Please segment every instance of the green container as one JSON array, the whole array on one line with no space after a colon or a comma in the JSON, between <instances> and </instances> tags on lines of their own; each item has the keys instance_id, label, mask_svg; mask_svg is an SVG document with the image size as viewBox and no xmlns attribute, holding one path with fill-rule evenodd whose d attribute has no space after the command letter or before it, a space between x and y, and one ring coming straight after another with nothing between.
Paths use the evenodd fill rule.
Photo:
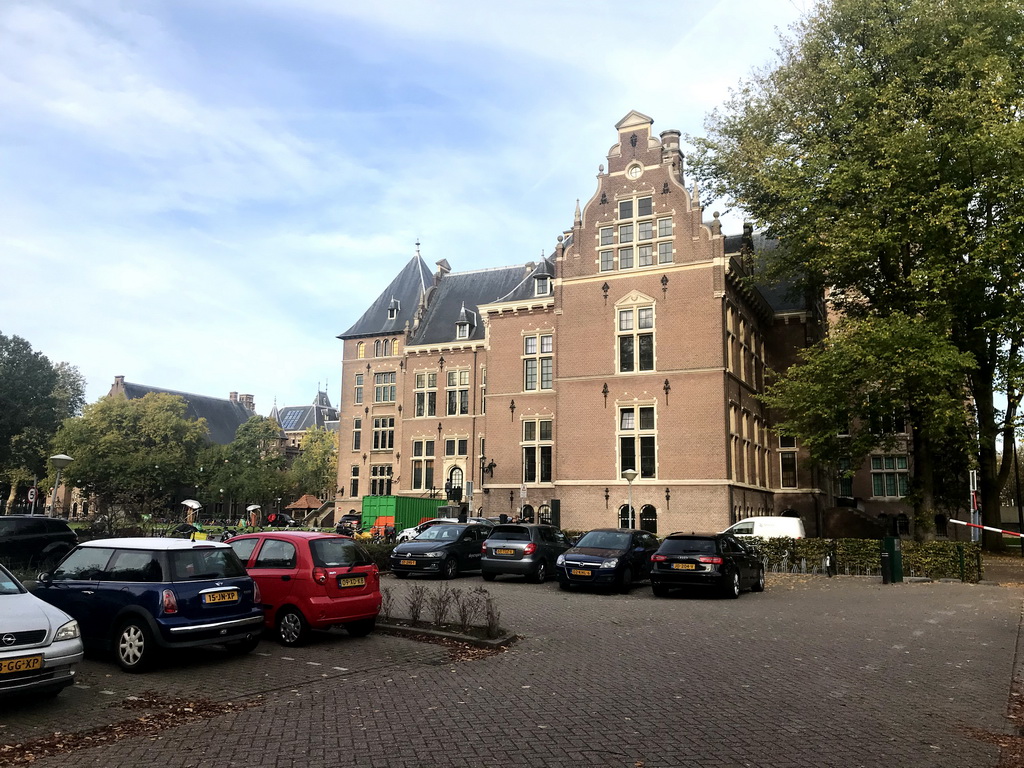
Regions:
<instances>
[{"instance_id":1,"label":"green container","mask_svg":"<svg viewBox=\"0 0 1024 768\"><path fill-rule=\"evenodd\" d=\"M903 566L901 540L897 537L893 536L885 536L881 542L881 550L883 566L883 582L892 583L899 583L903 582ZM885 579L888 574L889 580Z\"/></svg>"},{"instance_id":2,"label":"green container","mask_svg":"<svg viewBox=\"0 0 1024 768\"><path fill-rule=\"evenodd\" d=\"M424 520L437 517L437 509L447 503L445 499L432 499L396 496L364 496L362 500L362 526L365 531L376 525L379 518L393 518L396 532L417 525Z\"/></svg>"}]
</instances>

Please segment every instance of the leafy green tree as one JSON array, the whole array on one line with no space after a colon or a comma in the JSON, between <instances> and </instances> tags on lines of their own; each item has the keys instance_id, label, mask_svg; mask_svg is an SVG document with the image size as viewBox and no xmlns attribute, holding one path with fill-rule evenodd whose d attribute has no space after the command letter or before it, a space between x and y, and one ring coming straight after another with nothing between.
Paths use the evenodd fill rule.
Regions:
<instances>
[{"instance_id":1,"label":"leafy green tree","mask_svg":"<svg viewBox=\"0 0 1024 768\"><path fill-rule=\"evenodd\" d=\"M230 507L224 513L241 516L241 510L251 504L258 504L265 509L269 509L272 501L284 494L289 482L284 457L280 450L281 432L275 421L256 414L239 427L232 443L226 446L211 446L203 456L202 473L208 499L222 501Z\"/></svg>"},{"instance_id":2,"label":"leafy green tree","mask_svg":"<svg viewBox=\"0 0 1024 768\"><path fill-rule=\"evenodd\" d=\"M1017 0L824 0L795 27L793 38L783 40L777 64L754 75L735 91L722 110L711 115L691 161L706 189L732 200L781 243L770 265L775 274L803 278L811 289L829 288L829 300L845 316L918 315L974 360L966 376L977 423L977 458L985 523L998 525L998 497L1011 463L997 461L997 435L1008 437L1019 412L1024 334L1024 15ZM997 392L1006 396L1006 411L997 409ZM1001 548L1001 537L992 536L985 545Z\"/></svg>"},{"instance_id":3,"label":"leafy green tree","mask_svg":"<svg viewBox=\"0 0 1024 768\"><path fill-rule=\"evenodd\" d=\"M89 489L99 500L100 512L139 515L163 512L177 490L194 482L198 457L205 444L207 429L205 419L193 420L186 418L186 403L181 397L163 393L151 393L140 399L105 397L85 408L82 416L65 421L54 441L55 449L74 457L75 461L64 470L64 477L69 484Z\"/></svg>"},{"instance_id":4,"label":"leafy green tree","mask_svg":"<svg viewBox=\"0 0 1024 768\"><path fill-rule=\"evenodd\" d=\"M294 481L300 494L310 493L321 499L334 498L338 471L337 437L336 433L317 427L306 432L302 439L301 448L302 452L294 461L292 471Z\"/></svg>"}]
</instances>

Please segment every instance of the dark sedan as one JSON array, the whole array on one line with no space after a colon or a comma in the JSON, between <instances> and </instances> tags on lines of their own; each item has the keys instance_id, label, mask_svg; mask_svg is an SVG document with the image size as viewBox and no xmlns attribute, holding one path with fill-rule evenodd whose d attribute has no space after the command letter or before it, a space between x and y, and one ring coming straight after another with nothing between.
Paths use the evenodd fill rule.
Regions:
<instances>
[{"instance_id":1,"label":"dark sedan","mask_svg":"<svg viewBox=\"0 0 1024 768\"><path fill-rule=\"evenodd\" d=\"M765 577L763 564L753 551L730 534L675 534L668 535L652 558L651 580L653 595L660 597L667 596L671 588L678 587L689 588L694 587L715 591L723 597L736 598L744 588L756 592L764 591Z\"/></svg>"},{"instance_id":2,"label":"dark sedan","mask_svg":"<svg viewBox=\"0 0 1024 768\"><path fill-rule=\"evenodd\" d=\"M626 593L634 581L647 578L651 565L650 556L658 550L659 543L654 535L643 530L621 529L596 529L587 533L571 548L557 558L556 563L560 589L567 590L574 586L603 586L616 588Z\"/></svg>"},{"instance_id":3,"label":"dark sedan","mask_svg":"<svg viewBox=\"0 0 1024 768\"><path fill-rule=\"evenodd\" d=\"M397 578L404 578L410 574L433 575L449 580L464 571L481 570L481 548L493 526L475 523L461 524L439 523L426 529L414 539L397 544L390 557L390 568Z\"/></svg>"},{"instance_id":4,"label":"dark sedan","mask_svg":"<svg viewBox=\"0 0 1024 768\"><path fill-rule=\"evenodd\" d=\"M527 580L536 583L543 583L554 571L556 558L570 548L570 542L561 530L551 525L517 524L501 524L494 527L482 547L481 569L484 580L493 581L497 575L509 574L526 576Z\"/></svg>"}]
</instances>

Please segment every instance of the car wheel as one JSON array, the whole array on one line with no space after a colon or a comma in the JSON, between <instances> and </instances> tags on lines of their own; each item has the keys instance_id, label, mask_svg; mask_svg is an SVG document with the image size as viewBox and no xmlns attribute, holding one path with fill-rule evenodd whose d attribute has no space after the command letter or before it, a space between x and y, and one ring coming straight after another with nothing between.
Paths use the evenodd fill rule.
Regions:
<instances>
[{"instance_id":1,"label":"car wheel","mask_svg":"<svg viewBox=\"0 0 1024 768\"><path fill-rule=\"evenodd\" d=\"M442 565L442 572L441 577L448 580L453 579L457 576L459 571L457 558L451 557L446 559Z\"/></svg>"},{"instance_id":2,"label":"car wheel","mask_svg":"<svg viewBox=\"0 0 1024 768\"><path fill-rule=\"evenodd\" d=\"M240 641L229 643L227 646L228 651L235 655L245 655L250 653L258 647L260 640L259 635L252 635Z\"/></svg>"},{"instance_id":3,"label":"car wheel","mask_svg":"<svg viewBox=\"0 0 1024 768\"><path fill-rule=\"evenodd\" d=\"M114 648L116 661L119 667L126 672L135 673L144 671L152 666L152 662L156 652L155 642L148 626L142 619L131 619L121 624L116 634Z\"/></svg>"},{"instance_id":4,"label":"car wheel","mask_svg":"<svg viewBox=\"0 0 1024 768\"><path fill-rule=\"evenodd\" d=\"M289 647L302 645L308 638L310 630L308 623L300 611L294 608L286 608L279 615L277 621L277 638L280 644Z\"/></svg>"},{"instance_id":5,"label":"car wheel","mask_svg":"<svg viewBox=\"0 0 1024 768\"><path fill-rule=\"evenodd\" d=\"M346 623L343 625L346 631L353 637L364 637L371 633L375 628L376 618L370 618Z\"/></svg>"},{"instance_id":6,"label":"car wheel","mask_svg":"<svg viewBox=\"0 0 1024 768\"><path fill-rule=\"evenodd\" d=\"M723 596L732 599L738 598L741 590L740 585L740 580L738 570L727 574L723 585Z\"/></svg>"},{"instance_id":7,"label":"car wheel","mask_svg":"<svg viewBox=\"0 0 1024 768\"><path fill-rule=\"evenodd\" d=\"M763 592L765 589L765 572L763 568L759 568L757 576L754 583L751 588L751 591L756 592Z\"/></svg>"},{"instance_id":8,"label":"car wheel","mask_svg":"<svg viewBox=\"0 0 1024 768\"><path fill-rule=\"evenodd\" d=\"M620 577L619 586L619 591L623 594L628 593L632 585L633 574L630 568L626 566L623 570Z\"/></svg>"},{"instance_id":9,"label":"car wheel","mask_svg":"<svg viewBox=\"0 0 1024 768\"><path fill-rule=\"evenodd\" d=\"M547 568L546 564L542 559L538 564L534 572L528 579L533 583L543 584L547 579Z\"/></svg>"},{"instance_id":10,"label":"car wheel","mask_svg":"<svg viewBox=\"0 0 1024 768\"><path fill-rule=\"evenodd\" d=\"M496 574L487 572L482 572L482 577L484 581L492 582L496 579Z\"/></svg>"},{"instance_id":11,"label":"car wheel","mask_svg":"<svg viewBox=\"0 0 1024 768\"><path fill-rule=\"evenodd\" d=\"M662 584L652 583L652 592L655 597L667 597L670 591L668 586Z\"/></svg>"},{"instance_id":12,"label":"car wheel","mask_svg":"<svg viewBox=\"0 0 1024 768\"><path fill-rule=\"evenodd\" d=\"M567 581L559 580L559 586L560 590L565 591L571 591L571 584Z\"/></svg>"}]
</instances>

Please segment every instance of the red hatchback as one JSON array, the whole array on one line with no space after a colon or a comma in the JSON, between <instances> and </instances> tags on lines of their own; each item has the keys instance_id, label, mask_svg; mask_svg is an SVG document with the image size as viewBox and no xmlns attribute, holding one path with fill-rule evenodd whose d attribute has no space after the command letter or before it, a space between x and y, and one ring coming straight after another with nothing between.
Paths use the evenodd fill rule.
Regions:
<instances>
[{"instance_id":1,"label":"red hatchback","mask_svg":"<svg viewBox=\"0 0 1024 768\"><path fill-rule=\"evenodd\" d=\"M257 584L262 595L266 626L275 631L278 641L285 646L296 646L306 641L311 630L342 626L354 637L364 636L373 631L381 603L378 569L366 552L349 537L326 533L294 531L268 531L237 536L228 542Z\"/></svg>"}]
</instances>

